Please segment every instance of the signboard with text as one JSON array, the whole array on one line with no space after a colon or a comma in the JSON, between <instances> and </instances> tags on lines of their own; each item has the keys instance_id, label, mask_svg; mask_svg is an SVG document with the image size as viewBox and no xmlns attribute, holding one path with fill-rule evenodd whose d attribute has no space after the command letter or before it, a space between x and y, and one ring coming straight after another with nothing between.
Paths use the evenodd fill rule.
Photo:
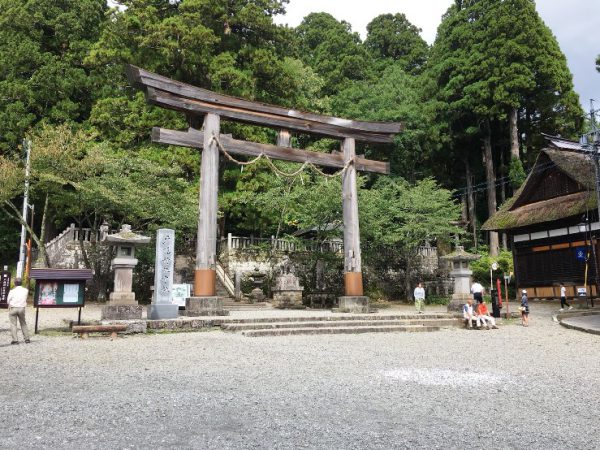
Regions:
<instances>
[{"instance_id":1,"label":"signboard with text","mask_svg":"<svg viewBox=\"0 0 600 450\"><path fill-rule=\"evenodd\" d=\"M0 275L0 308L7 308L7 300L8 294L10 290L11 278L11 274L8 270L3 270Z\"/></svg>"},{"instance_id":2,"label":"signboard with text","mask_svg":"<svg viewBox=\"0 0 600 450\"><path fill-rule=\"evenodd\" d=\"M31 276L36 282L34 297L34 306L38 308L51 307L80 307L84 306L85 298L85 285L86 281L92 278L92 271L88 269L32 269Z\"/></svg>"}]
</instances>

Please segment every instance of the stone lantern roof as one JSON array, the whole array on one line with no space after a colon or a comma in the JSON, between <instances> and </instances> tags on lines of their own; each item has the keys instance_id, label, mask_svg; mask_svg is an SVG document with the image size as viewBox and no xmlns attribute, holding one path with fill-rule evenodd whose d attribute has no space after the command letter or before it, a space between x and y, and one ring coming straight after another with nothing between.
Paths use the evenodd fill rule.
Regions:
<instances>
[{"instance_id":1,"label":"stone lantern roof","mask_svg":"<svg viewBox=\"0 0 600 450\"><path fill-rule=\"evenodd\" d=\"M474 261L480 259L481 255L472 254L465 251L463 246L458 245L455 250L455 251L447 255L441 257L441 259L449 261Z\"/></svg>"},{"instance_id":2,"label":"stone lantern roof","mask_svg":"<svg viewBox=\"0 0 600 450\"><path fill-rule=\"evenodd\" d=\"M121 230L117 233L106 236L105 240L108 244L115 245L139 245L148 244L152 238L138 234L134 233L131 229L131 225L127 224L123 224Z\"/></svg>"}]
</instances>

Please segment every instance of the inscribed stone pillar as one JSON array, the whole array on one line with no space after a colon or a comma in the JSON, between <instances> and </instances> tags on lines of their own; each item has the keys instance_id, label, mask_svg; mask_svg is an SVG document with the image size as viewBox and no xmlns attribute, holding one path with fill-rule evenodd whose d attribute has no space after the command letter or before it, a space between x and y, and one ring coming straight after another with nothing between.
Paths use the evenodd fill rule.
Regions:
<instances>
[{"instance_id":1,"label":"inscribed stone pillar","mask_svg":"<svg viewBox=\"0 0 600 450\"><path fill-rule=\"evenodd\" d=\"M152 320L178 318L178 305L172 303L172 293L175 253L174 249L175 239L175 232L171 229L159 229L157 233L156 244L155 267L154 296L148 312L148 318Z\"/></svg>"},{"instance_id":2,"label":"inscribed stone pillar","mask_svg":"<svg viewBox=\"0 0 600 450\"><path fill-rule=\"evenodd\" d=\"M346 312L368 312L368 298L363 295L363 290L359 227L358 203L356 179L357 179L355 164L349 164L342 177L343 216L344 222L344 271L345 295L339 298L339 310ZM343 152L345 164L349 162L355 157L355 140L351 138L346 138L343 143Z\"/></svg>"}]
</instances>

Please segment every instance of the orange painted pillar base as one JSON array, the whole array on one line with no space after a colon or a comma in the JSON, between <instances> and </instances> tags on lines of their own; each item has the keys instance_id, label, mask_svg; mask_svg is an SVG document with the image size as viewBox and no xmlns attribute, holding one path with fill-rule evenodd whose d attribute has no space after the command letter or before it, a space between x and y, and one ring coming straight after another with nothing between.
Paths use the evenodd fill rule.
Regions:
<instances>
[{"instance_id":1,"label":"orange painted pillar base","mask_svg":"<svg viewBox=\"0 0 600 450\"><path fill-rule=\"evenodd\" d=\"M363 285L362 274L361 272L347 272L344 274L345 292L345 296L353 297L362 296L364 295Z\"/></svg>"},{"instance_id":2,"label":"orange painted pillar base","mask_svg":"<svg viewBox=\"0 0 600 450\"><path fill-rule=\"evenodd\" d=\"M216 271L211 269L195 269L194 286L194 297L212 297L216 295Z\"/></svg>"}]
</instances>

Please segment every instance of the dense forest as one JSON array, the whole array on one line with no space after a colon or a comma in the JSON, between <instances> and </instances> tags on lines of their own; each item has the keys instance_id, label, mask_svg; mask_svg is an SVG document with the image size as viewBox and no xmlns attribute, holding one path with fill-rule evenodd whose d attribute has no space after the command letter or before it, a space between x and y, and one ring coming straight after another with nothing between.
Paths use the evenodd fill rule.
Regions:
<instances>
[{"instance_id":1,"label":"dense forest","mask_svg":"<svg viewBox=\"0 0 600 450\"><path fill-rule=\"evenodd\" d=\"M287 0L122 0L119 8L109 8L104 0L0 0L0 177L0 248L1 262L13 264L18 254L19 215L23 185L23 139L31 140L31 199L37 215L32 231L39 246L72 222L96 230L104 220L114 228L125 222L149 232L159 227L175 227L181 240L196 233L200 154L192 149L154 145L149 140L153 125L183 130L188 126L183 115L147 105L143 94L129 86L123 67L130 63L184 82L234 96L345 118L403 122L405 129L392 144L360 145L356 152L391 163L391 176L360 176L361 233L364 244L385 244L404 249L407 255L425 240L452 236L458 223L467 231L462 238L470 245L488 245L493 256L503 244L497 234L481 235L479 225L519 186L543 143L541 133L576 138L583 125L583 115L565 59L550 29L539 18L533 0L456 0L444 15L434 43L430 47L401 12L373 17L364 40L348 24L325 13L311 13L295 28L275 24L273 18L284 13ZM308 171L294 178L277 177L267 165L258 163L244 168L222 159L219 192L219 226L222 233L285 236L307 227L326 233L341 216L340 183ZM223 132L248 141L275 143L276 131L224 121ZM326 152L340 150L338 141L295 133L292 146ZM277 163L282 170L292 171L295 164Z\"/></svg>"}]
</instances>

